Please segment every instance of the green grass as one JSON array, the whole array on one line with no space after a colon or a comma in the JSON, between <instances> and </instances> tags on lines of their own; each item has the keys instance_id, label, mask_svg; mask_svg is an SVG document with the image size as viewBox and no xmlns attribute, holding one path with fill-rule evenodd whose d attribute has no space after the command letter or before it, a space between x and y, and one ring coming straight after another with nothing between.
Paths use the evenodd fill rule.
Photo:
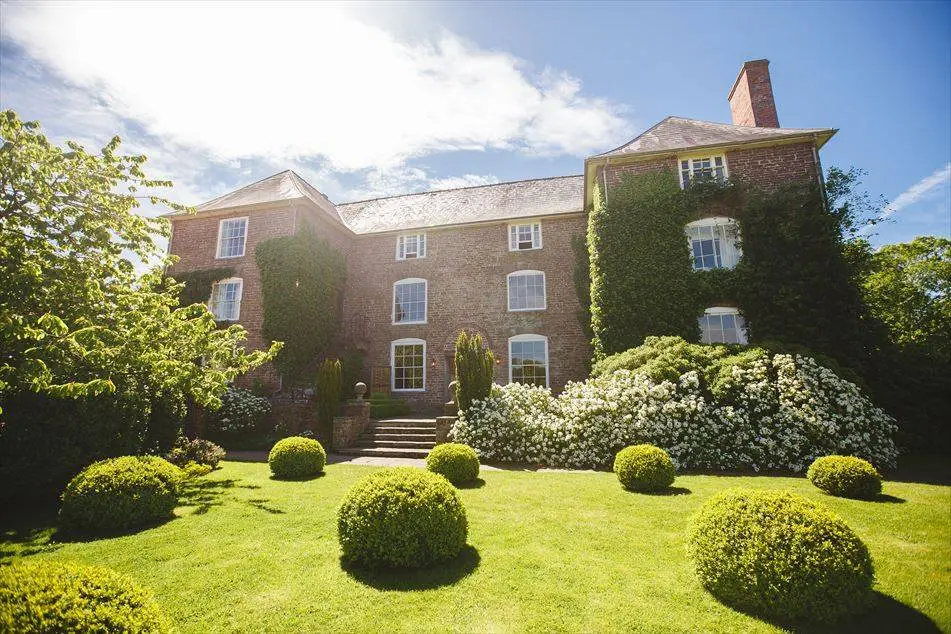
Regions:
<instances>
[{"instance_id":1,"label":"green grass","mask_svg":"<svg viewBox=\"0 0 951 634\"><path fill-rule=\"evenodd\" d=\"M723 606L699 586L685 553L684 535L690 514L713 493L731 486L789 489L825 504L845 519L869 545L876 564L878 597L871 613L834 631L951 631L951 486L886 482L884 501L866 502L834 498L817 491L804 478L694 475L677 478L675 495L648 495L625 492L611 473L482 471L482 486L461 491L470 519L469 547L454 564L436 570L369 574L340 566L334 512L346 490L372 468L345 464L328 466L323 477L303 482L272 481L266 464L223 463L223 467L204 479L172 522L131 535L83 542L58 542L50 517L23 514L6 518L0 556L50 557L104 565L129 574L151 589L182 632L268 631L541 632L770 632L781 628Z\"/></svg>"}]
</instances>

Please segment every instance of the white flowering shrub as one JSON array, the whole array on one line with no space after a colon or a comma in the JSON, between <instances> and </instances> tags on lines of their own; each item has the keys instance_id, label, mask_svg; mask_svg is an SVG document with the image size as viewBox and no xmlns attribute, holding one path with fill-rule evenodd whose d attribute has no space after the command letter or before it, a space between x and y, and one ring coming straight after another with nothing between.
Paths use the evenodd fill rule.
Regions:
<instances>
[{"instance_id":1,"label":"white flowering shrub","mask_svg":"<svg viewBox=\"0 0 951 634\"><path fill-rule=\"evenodd\" d=\"M804 471L815 458L831 454L857 455L880 467L892 467L898 454L892 437L896 429L892 419L868 400L857 387L808 357L763 354L738 356L735 365L726 365L708 388L695 370L682 374L678 381L654 380L642 373L623 369L579 383L569 383L556 399L547 389L515 384L494 387L489 398L477 401L453 424L452 439L472 446L484 460L512 461L561 467L608 468L617 452L625 446L648 443L664 448L679 468Z\"/></svg>"},{"instance_id":2,"label":"white flowering shrub","mask_svg":"<svg viewBox=\"0 0 951 634\"><path fill-rule=\"evenodd\" d=\"M256 432L269 413L271 408L269 401L262 397L257 396L248 390L230 386L221 398L222 404L220 408L209 412L206 421L206 431L214 437L231 437L252 434Z\"/></svg>"}]
</instances>

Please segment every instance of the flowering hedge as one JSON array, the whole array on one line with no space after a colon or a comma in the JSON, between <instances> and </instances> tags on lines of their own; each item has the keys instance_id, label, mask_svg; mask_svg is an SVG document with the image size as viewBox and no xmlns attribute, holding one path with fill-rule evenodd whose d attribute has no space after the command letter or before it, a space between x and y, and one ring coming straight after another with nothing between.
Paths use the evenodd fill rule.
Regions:
<instances>
[{"instance_id":1,"label":"flowering hedge","mask_svg":"<svg viewBox=\"0 0 951 634\"><path fill-rule=\"evenodd\" d=\"M625 446L648 443L664 448L679 468L776 470L804 471L816 457L832 454L857 455L880 467L893 467L898 453L892 437L896 429L892 419L868 400L857 387L808 357L783 354L743 355L708 388L695 370L684 372L677 381L652 379L642 372L620 370L582 382L569 383L557 399L545 388L514 384L494 387L488 398L474 402L452 428L452 439L473 446L483 460L523 462L573 468L608 468L617 452Z\"/></svg>"}]
</instances>

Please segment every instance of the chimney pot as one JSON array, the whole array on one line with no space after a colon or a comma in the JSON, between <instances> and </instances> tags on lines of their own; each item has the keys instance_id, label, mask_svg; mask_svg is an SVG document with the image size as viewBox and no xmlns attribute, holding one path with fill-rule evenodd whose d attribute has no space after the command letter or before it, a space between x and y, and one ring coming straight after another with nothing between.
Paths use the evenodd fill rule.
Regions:
<instances>
[{"instance_id":1,"label":"chimney pot","mask_svg":"<svg viewBox=\"0 0 951 634\"><path fill-rule=\"evenodd\" d=\"M729 94L728 99L731 109L733 124L738 126L779 128L778 116L774 99L769 71L769 61L764 59L745 62Z\"/></svg>"}]
</instances>

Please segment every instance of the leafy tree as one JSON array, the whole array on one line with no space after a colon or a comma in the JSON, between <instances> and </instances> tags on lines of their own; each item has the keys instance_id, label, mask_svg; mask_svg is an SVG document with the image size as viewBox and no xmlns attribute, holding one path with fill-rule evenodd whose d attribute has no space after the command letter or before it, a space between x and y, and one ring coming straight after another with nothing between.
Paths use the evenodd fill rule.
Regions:
<instances>
[{"instance_id":1,"label":"leafy tree","mask_svg":"<svg viewBox=\"0 0 951 634\"><path fill-rule=\"evenodd\" d=\"M495 362L493 353L487 348L480 334L461 331L458 336L455 345L455 363L457 384L455 398L459 409L464 411L468 409L473 401L486 398L489 394L491 389Z\"/></svg>"},{"instance_id":2,"label":"leafy tree","mask_svg":"<svg viewBox=\"0 0 951 634\"><path fill-rule=\"evenodd\" d=\"M219 330L209 310L199 305L180 307L179 294L184 286L164 277L160 269L171 261L156 245L155 238L168 235L168 221L136 213L143 199L179 210L185 209L152 192L172 184L147 178L142 168L146 157L119 154L120 138L115 137L98 153L88 153L77 142L60 149L44 137L37 122L23 122L10 110L0 113L0 331L0 405L3 417L0 432L0 467L5 485L12 485L17 467L46 470L59 477L92 458L145 450L154 416L179 420L186 400L214 407L230 381L275 356L279 344L268 351L245 352L242 345L247 333L239 326ZM136 259L150 268L143 273L136 270Z\"/></svg>"},{"instance_id":3,"label":"leafy tree","mask_svg":"<svg viewBox=\"0 0 951 634\"><path fill-rule=\"evenodd\" d=\"M932 236L921 236L908 243L886 245L871 255L870 269L862 284L866 299L872 311L887 327L891 342L900 346L917 345L941 359L951 362L951 240Z\"/></svg>"}]
</instances>

